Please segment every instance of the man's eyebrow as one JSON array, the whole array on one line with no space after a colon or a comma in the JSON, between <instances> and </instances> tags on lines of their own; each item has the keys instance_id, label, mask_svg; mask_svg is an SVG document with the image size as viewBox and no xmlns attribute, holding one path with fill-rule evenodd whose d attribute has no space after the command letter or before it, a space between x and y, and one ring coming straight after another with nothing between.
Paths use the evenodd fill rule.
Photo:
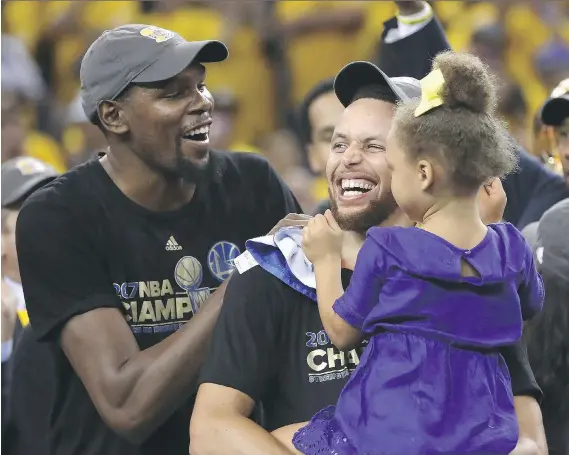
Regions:
<instances>
[{"instance_id":1,"label":"man's eyebrow","mask_svg":"<svg viewBox=\"0 0 569 455\"><path fill-rule=\"evenodd\" d=\"M339 139L337 138L343 139L347 139L347 135L341 132L335 131L332 137L332 139Z\"/></svg>"}]
</instances>

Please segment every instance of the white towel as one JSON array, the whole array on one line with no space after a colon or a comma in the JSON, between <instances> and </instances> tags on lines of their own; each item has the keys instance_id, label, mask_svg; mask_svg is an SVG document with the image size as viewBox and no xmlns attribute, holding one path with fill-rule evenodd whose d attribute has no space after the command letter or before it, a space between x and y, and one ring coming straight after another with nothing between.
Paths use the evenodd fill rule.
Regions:
<instances>
[{"instance_id":1,"label":"white towel","mask_svg":"<svg viewBox=\"0 0 569 455\"><path fill-rule=\"evenodd\" d=\"M246 251L233 261L239 273L243 273L252 267L258 265L288 285L315 301L316 297L315 289L316 285L314 272L312 263L307 259L301 247L302 243L302 228L294 227L286 227L279 230L273 235L251 239L246 242Z\"/></svg>"}]
</instances>

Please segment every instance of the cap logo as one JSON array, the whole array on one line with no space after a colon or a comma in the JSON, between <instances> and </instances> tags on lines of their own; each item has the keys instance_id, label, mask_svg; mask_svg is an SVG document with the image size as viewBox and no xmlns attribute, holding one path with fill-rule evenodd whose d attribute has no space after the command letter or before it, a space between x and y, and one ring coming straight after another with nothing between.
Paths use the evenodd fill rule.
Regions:
<instances>
[{"instance_id":1,"label":"cap logo","mask_svg":"<svg viewBox=\"0 0 569 455\"><path fill-rule=\"evenodd\" d=\"M170 39L174 36L173 32L168 30L156 27L146 27L140 31L140 34L145 37L152 38L155 42L160 43L164 42Z\"/></svg>"},{"instance_id":2,"label":"cap logo","mask_svg":"<svg viewBox=\"0 0 569 455\"><path fill-rule=\"evenodd\" d=\"M20 172L23 176L36 174L43 172L47 169L44 164L32 158L20 158L15 164L15 166Z\"/></svg>"},{"instance_id":3,"label":"cap logo","mask_svg":"<svg viewBox=\"0 0 569 455\"><path fill-rule=\"evenodd\" d=\"M544 248L542 247L538 247L536 250L536 258L540 265L543 264L543 260Z\"/></svg>"}]
</instances>

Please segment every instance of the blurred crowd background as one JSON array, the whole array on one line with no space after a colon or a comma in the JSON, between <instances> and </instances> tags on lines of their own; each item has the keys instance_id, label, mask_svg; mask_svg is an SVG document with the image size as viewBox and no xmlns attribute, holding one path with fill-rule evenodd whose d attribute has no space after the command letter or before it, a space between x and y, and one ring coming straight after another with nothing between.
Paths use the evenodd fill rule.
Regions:
<instances>
[{"instance_id":1,"label":"blurred crowd background","mask_svg":"<svg viewBox=\"0 0 569 455\"><path fill-rule=\"evenodd\" d=\"M2 1L2 161L21 155L32 155L63 171L88 159L106 145L99 130L86 120L78 99L80 60L90 44L103 30L127 23L148 23L176 31L188 40L221 39L230 49L230 59L208 68L207 83L216 100L215 120L212 129L212 141L215 148L263 153L291 187L306 211L311 211L315 203L326 196L326 183L309 170L305 147L306 139L298 125L299 106L309 90L321 80L331 77L346 63L359 59L376 61L383 23L395 13L395 3L387 1L249 1L227 0L97 1ZM501 112L508 122L512 133L526 149L554 168L561 168L553 153L552 132L542 126L537 115L543 102L559 82L569 76L569 2L533 0L466 1L433 1L434 10L444 26L454 49L474 52L485 59L502 81Z\"/></svg>"}]
</instances>

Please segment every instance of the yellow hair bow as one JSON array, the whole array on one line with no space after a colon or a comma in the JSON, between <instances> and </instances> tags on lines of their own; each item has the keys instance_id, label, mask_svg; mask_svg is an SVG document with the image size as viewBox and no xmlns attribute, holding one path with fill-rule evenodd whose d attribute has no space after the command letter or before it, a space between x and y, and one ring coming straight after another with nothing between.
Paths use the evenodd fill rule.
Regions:
<instances>
[{"instance_id":1,"label":"yellow hair bow","mask_svg":"<svg viewBox=\"0 0 569 455\"><path fill-rule=\"evenodd\" d=\"M415 117L418 117L437 107L441 106L443 104L443 100L440 95L440 94L445 83L444 77L440 69L435 69L420 81L422 93L420 103L415 111Z\"/></svg>"}]
</instances>

